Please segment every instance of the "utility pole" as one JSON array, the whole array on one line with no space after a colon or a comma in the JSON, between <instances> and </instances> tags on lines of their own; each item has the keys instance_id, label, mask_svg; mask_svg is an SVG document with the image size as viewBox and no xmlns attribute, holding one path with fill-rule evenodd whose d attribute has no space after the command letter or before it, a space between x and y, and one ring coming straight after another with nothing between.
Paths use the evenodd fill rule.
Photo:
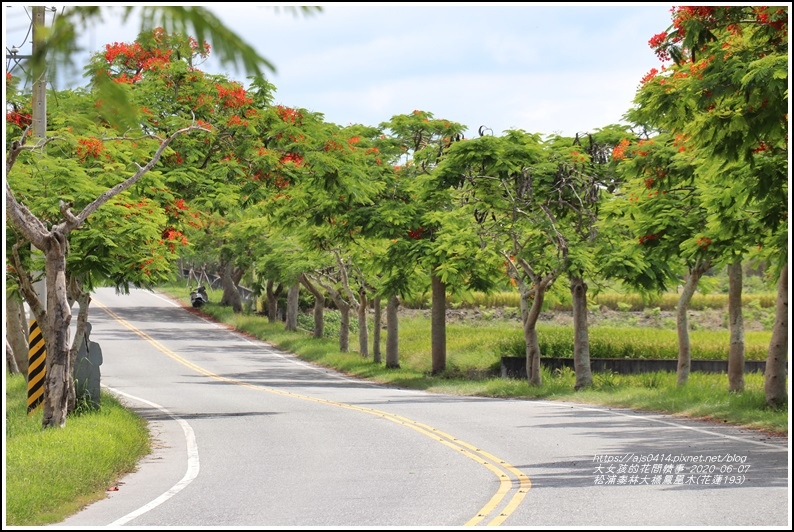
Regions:
<instances>
[{"instance_id":1,"label":"utility pole","mask_svg":"<svg viewBox=\"0 0 794 532\"><path fill-rule=\"evenodd\" d=\"M44 37L45 11L45 6L32 6L32 34L33 38L32 53L33 60L31 70L33 78L32 107L32 130L35 141L37 142L46 138L47 123L46 110L46 62L43 56L37 59L37 52L40 53Z\"/></svg>"},{"instance_id":2,"label":"utility pole","mask_svg":"<svg viewBox=\"0 0 794 532\"><path fill-rule=\"evenodd\" d=\"M43 6L32 6L32 57L31 72L33 77L32 94L32 130L34 143L42 142L46 139L47 127L47 104L46 100L47 80L47 68L46 59L42 52L42 48L45 35L45 15L47 8ZM34 283L35 290L40 300L46 304L46 282L44 278Z\"/></svg>"}]
</instances>

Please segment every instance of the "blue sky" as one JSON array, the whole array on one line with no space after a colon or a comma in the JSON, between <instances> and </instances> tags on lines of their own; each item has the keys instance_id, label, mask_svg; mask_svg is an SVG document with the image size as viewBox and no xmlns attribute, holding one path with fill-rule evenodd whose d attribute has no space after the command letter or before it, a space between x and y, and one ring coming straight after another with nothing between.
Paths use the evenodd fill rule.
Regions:
<instances>
[{"instance_id":1,"label":"blue sky","mask_svg":"<svg viewBox=\"0 0 794 532\"><path fill-rule=\"evenodd\" d=\"M467 137L475 136L481 124L497 133L513 128L545 134L574 135L618 122L630 107L640 79L651 69L661 65L646 42L669 26L671 4L515 3L324 3L322 12L307 16L279 10L268 4L203 4L213 10L225 23L275 65L277 72L267 75L277 89L275 102L324 114L326 120L342 125L353 123L377 125L396 115L419 109L468 126ZM86 32L81 43L91 51L100 51L106 43L133 41L140 28L138 18L122 26L119 17L108 17L105 23ZM28 19L22 4L4 4L5 46L18 45L23 39ZM222 68L213 61L203 65L203 69L246 83L245 73Z\"/></svg>"}]
</instances>

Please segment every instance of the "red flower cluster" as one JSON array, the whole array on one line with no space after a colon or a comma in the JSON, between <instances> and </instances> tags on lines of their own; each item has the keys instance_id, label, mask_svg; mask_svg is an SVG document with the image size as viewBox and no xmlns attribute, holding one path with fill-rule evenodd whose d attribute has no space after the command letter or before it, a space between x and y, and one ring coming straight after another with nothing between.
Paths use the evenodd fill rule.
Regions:
<instances>
[{"instance_id":1,"label":"red flower cluster","mask_svg":"<svg viewBox=\"0 0 794 532\"><path fill-rule=\"evenodd\" d=\"M166 205L165 208L166 213L170 215L178 218L183 211L188 211L189 207L184 199L179 198L171 205Z\"/></svg>"},{"instance_id":2,"label":"red flower cluster","mask_svg":"<svg viewBox=\"0 0 794 532\"><path fill-rule=\"evenodd\" d=\"M227 122L227 126L231 127L234 126L240 126L247 127L248 125L248 121L246 120L242 120L240 116L236 115L232 115Z\"/></svg>"},{"instance_id":3,"label":"red flower cluster","mask_svg":"<svg viewBox=\"0 0 794 532\"><path fill-rule=\"evenodd\" d=\"M280 162L283 164L292 163L300 167L303 163L303 158L298 154L291 153L287 153L281 158Z\"/></svg>"},{"instance_id":4,"label":"red flower cluster","mask_svg":"<svg viewBox=\"0 0 794 532\"><path fill-rule=\"evenodd\" d=\"M342 151L345 147L340 143L332 139L331 139L327 141L326 142L324 146L324 151L328 152L331 151Z\"/></svg>"},{"instance_id":5,"label":"red flower cluster","mask_svg":"<svg viewBox=\"0 0 794 532\"><path fill-rule=\"evenodd\" d=\"M784 7L780 7L773 12L771 12L771 7L765 6L759 6L754 8L756 20L759 24L767 25L778 31L783 31L787 24L787 9Z\"/></svg>"},{"instance_id":6,"label":"red flower cluster","mask_svg":"<svg viewBox=\"0 0 794 532\"><path fill-rule=\"evenodd\" d=\"M187 237L179 231L169 227L163 231L162 236L165 239L169 241L174 241L179 240L181 243L186 244L188 243Z\"/></svg>"},{"instance_id":7,"label":"red flower cluster","mask_svg":"<svg viewBox=\"0 0 794 532\"><path fill-rule=\"evenodd\" d=\"M224 107L236 109L252 103L252 99L247 97L245 89L238 84L234 83L229 88L225 87L220 84L216 84L218 95L222 102Z\"/></svg>"},{"instance_id":8,"label":"red flower cluster","mask_svg":"<svg viewBox=\"0 0 794 532\"><path fill-rule=\"evenodd\" d=\"M640 86L643 86L656 77L659 73L659 72L656 68L652 68L640 81Z\"/></svg>"},{"instance_id":9,"label":"red flower cluster","mask_svg":"<svg viewBox=\"0 0 794 532\"><path fill-rule=\"evenodd\" d=\"M171 155L167 158L168 163L174 165L179 165L183 164L184 160L178 152Z\"/></svg>"},{"instance_id":10,"label":"red flower cluster","mask_svg":"<svg viewBox=\"0 0 794 532\"><path fill-rule=\"evenodd\" d=\"M16 111L12 112L8 112L6 115L6 122L14 124L21 129L24 129L29 126L32 122L32 115L27 113L22 113Z\"/></svg>"},{"instance_id":11,"label":"red flower cluster","mask_svg":"<svg viewBox=\"0 0 794 532\"><path fill-rule=\"evenodd\" d=\"M408 237L412 239L417 240L421 239L424 235L425 229L424 227L418 227L420 228L409 230L408 233Z\"/></svg>"},{"instance_id":12,"label":"red flower cluster","mask_svg":"<svg viewBox=\"0 0 794 532\"><path fill-rule=\"evenodd\" d=\"M160 69L170 62L171 50L156 49L152 50L144 50L140 44L136 42L131 44L114 42L116 43L106 45L104 57L108 64L116 66L120 72L116 74L109 72L116 82L132 84L141 80L142 72Z\"/></svg>"},{"instance_id":13,"label":"red flower cluster","mask_svg":"<svg viewBox=\"0 0 794 532\"><path fill-rule=\"evenodd\" d=\"M709 25L713 25L715 21L714 18L715 6L680 6L671 8L673 16L673 24L678 34L678 40L684 39L685 33L683 25L687 20L698 19L703 23Z\"/></svg>"},{"instance_id":14,"label":"red flower cluster","mask_svg":"<svg viewBox=\"0 0 794 532\"><path fill-rule=\"evenodd\" d=\"M650 242L655 241L659 239L659 235L657 234L650 234L639 237L639 243L640 245L644 245Z\"/></svg>"},{"instance_id":15,"label":"red flower cluster","mask_svg":"<svg viewBox=\"0 0 794 532\"><path fill-rule=\"evenodd\" d=\"M705 250L711 245L712 241L710 238L706 237L702 237L697 240L697 245L703 250Z\"/></svg>"},{"instance_id":16,"label":"red flower cluster","mask_svg":"<svg viewBox=\"0 0 794 532\"><path fill-rule=\"evenodd\" d=\"M771 149L771 145L770 147L766 142L761 141L756 148L752 150L754 154L755 153L761 153Z\"/></svg>"},{"instance_id":17,"label":"red flower cluster","mask_svg":"<svg viewBox=\"0 0 794 532\"><path fill-rule=\"evenodd\" d=\"M630 145L630 141L627 139L622 139L613 149L612 156L613 160L618 161L624 160L626 158L625 151Z\"/></svg>"},{"instance_id":18,"label":"red flower cluster","mask_svg":"<svg viewBox=\"0 0 794 532\"><path fill-rule=\"evenodd\" d=\"M671 59L666 43L668 36L667 32L663 32L653 36L648 42L649 46L654 50L659 60L663 62L668 61Z\"/></svg>"},{"instance_id":19,"label":"red flower cluster","mask_svg":"<svg viewBox=\"0 0 794 532\"><path fill-rule=\"evenodd\" d=\"M104 145L101 140L94 138L84 138L78 140L77 155L81 162L85 160L87 157L98 158L104 151Z\"/></svg>"},{"instance_id":20,"label":"red flower cluster","mask_svg":"<svg viewBox=\"0 0 794 532\"><path fill-rule=\"evenodd\" d=\"M284 122L291 123L296 123L302 118L302 114L294 109L279 105L275 107L278 115Z\"/></svg>"},{"instance_id":21,"label":"red flower cluster","mask_svg":"<svg viewBox=\"0 0 794 532\"><path fill-rule=\"evenodd\" d=\"M209 56L211 47L210 48L210 44L205 41L202 43L201 50L199 50L199 44L197 40L193 37L189 37L189 45L193 51L198 53L201 57L205 57Z\"/></svg>"}]
</instances>

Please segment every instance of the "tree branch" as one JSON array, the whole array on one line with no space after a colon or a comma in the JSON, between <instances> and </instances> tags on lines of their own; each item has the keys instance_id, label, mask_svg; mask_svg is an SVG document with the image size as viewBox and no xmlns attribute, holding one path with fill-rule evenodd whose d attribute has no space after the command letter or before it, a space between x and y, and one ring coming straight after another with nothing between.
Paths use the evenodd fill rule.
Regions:
<instances>
[{"instance_id":1,"label":"tree branch","mask_svg":"<svg viewBox=\"0 0 794 532\"><path fill-rule=\"evenodd\" d=\"M67 233L81 225L92 214L100 207L115 196L126 190L134 184L159 161L163 152L178 135L196 130L211 132L203 126L191 125L178 130L162 141L152 158L143 166L138 165L138 170L129 178L101 194L99 197L89 204L75 217L70 217L63 225L64 232Z\"/></svg>"}]
</instances>

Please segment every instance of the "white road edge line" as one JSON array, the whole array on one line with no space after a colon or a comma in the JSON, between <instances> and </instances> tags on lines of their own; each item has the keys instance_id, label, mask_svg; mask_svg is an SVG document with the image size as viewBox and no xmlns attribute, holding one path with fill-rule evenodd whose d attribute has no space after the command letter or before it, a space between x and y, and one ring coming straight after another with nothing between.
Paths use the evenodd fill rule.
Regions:
<instances>
[{"instance_id":1,"label":"white road edge line","mask_svg":"<svg viewBox=\"0 0 794 532\"><path fill-rule=\"evenodd\" d=\"M123 525L135 518L153 509L166 501L179 492L192 482L198 475L200 467L198 449L193 429L186 421L170 413L166 408L141 398L133 396L109 387L105 387L113 393L138 401L158 409L179 423L185 435L188 462L186 472L183 478L167 491L149 503L130 513L114 521L106 526L118 526Z\"/></svg>"},{"instance_id":2,"label":"white road edge line","mask_svg":"<svg viewBox=\"0 0 794 532\"><path fill-rule=\"evenodd\" d=\"M779 450L788 449L787 445L771 443L735 436L723 434L715 431L693 427L678 423L654 417L637 414L631 414L611 409L620 407L591 407L570 403L559 403L547 401L537 401L538 403L563 408L571 407L586 410L600 412L649 421L672 426L678 428L737 441L744 443L749 443L773 448ZM657 414L661 417L667 414Z\"/></svg>"}]
</instances>

